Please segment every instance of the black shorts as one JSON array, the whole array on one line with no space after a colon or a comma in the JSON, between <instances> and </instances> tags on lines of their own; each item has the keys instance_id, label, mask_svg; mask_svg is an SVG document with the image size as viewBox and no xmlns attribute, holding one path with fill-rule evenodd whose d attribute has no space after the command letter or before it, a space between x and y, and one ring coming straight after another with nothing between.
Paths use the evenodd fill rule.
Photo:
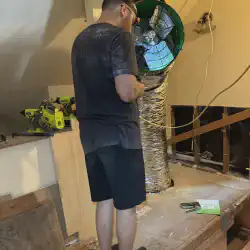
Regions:
<instances>
[{"instance_id":1,"label":"black shorts","mask_svg":"<svg viewBox=\"0 0 250 250\"><path fill-rule=\"evenodd\" d=\"M113 199L115 208L123 210L132 208L142 203L146 200L145 179L145 174L142 150L126 149L119 146L107 146L99 149L86 155L86 163L89 181L91 196L93 202L98 202L110 199Z\"/></svg>"}]
</instances>

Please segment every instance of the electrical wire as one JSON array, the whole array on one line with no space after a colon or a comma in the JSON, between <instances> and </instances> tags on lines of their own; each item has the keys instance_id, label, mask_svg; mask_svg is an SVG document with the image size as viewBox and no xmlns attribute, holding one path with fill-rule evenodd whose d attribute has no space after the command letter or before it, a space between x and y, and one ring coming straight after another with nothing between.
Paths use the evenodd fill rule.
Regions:
<instances>
[{"instance_id":1,"label":"electrical wire","mask_svg":"<svg viewBox=\"0 0 250 250\"><path fill-rule=\"evenodd\" d=\"M165 126L160 125L153 122L147 120L140 116L141 119L151 125L157 127L165 129L176 129L186 127L193 124L196 121L204 114L215 100L221 95L233 87L246 75L250 68L250 63L243 72L234 82L224 89L219 92L219 93L215 95L205 108L195 119L188 123L180 126L171 127Z\"/></svg>"},{"instance_id":2,"label":"electrical wire","mask_svg":"<svg viewBox=\"0 0 250 250\"><path fill-rule=\"evenodd\" d=\"M209 17L208 21L209 27L211 38L211 51L208 56L206 63L205 74L205 78L202 84L201 85L196 97L196 105L195 105L196 107L198 103L198 99L201 92L204 86L207 81L208 76L208 72L210 60L214 52L214 38L213 34L212 25L211 21L210 16L211 15L214 3L214 0L211 0L211 4L210 9L208 13L208 17Z\"/></svg>"},{"instance_id":3,"label":"electrical wire","mask_svg":"<svg viewBox=\"0 0 250 250\"><path fill-rule=\"evenodd\" d=\"M179 11L179 14L182 12L189 0L186 0Z\"/></svg>"},{"instance_id":4,"label":"electrical wire","mask_svg":"<svg viewBox=\"0 0 250 250\"><path fill-rule=\"evenodd\" d=\"M210 60L214 52L214 39L212 27L211 19L210 17L213 9L214 1L215 0L211 0L211 3L210 8L208 14L208 24L211 37L211 51L208 56L206 63L205 72L205 78L200 87L199 91L197 92L196 99L195 107L199 106L198 105L198 99L201 92L203 88L207 81L208 77L208 73ZM197 144L196 137L193 137L192 143L192 147L194 151L194 144L196 148L199 148ZM198 114L196 109L196 113L194 109L193 116L193 122L195 119L197 114Z\"/></svg>"}]
</instances>

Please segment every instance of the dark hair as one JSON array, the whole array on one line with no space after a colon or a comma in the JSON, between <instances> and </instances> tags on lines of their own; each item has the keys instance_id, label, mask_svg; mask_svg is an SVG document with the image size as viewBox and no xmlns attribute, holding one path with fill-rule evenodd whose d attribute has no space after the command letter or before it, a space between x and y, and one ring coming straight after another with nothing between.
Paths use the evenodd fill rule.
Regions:
<instances>
[{"instance_id":1,"label":"dark hair","mask_svg":"<svg viewBox=\"0 0 250 250\"><path fill-rule=\"evenodd\" d=\"M134 7L135 1L131 0L103 0L102 6L102 10L104 10L112 7L116 5L118 5L124 3L131 7L134 11ZM135 11L136 13L136 10Z\"/></svg>"}]
</instances>

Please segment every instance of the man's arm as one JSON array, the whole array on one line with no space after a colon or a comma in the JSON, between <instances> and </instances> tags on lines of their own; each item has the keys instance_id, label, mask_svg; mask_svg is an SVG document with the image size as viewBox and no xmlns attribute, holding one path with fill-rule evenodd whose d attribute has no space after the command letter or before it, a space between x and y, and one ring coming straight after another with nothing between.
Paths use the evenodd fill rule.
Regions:
<instances>
[{"instance_id":1,"label":"man's arm","mask_svg":"<svg viewBox=\"0 0 250 250\"><path fill-rule=\"evenodd\" d=\"M125 75L120 75L116 77L115 76L115 80L116 90L122 101L127 102L131 102L142 96L144 93L144 84L141 83L137 81L136 77L134 75L124 74Z\"/></svg>"},{"instance_id":2,"label":"man's arm","mask_svg":"<svg viewBox=\"0 0 250 250\"><path fill-rule=\"evenodd\" d=\"M122 101L126 102L130 102L135 100L144 94L144 85L136 80L136 76L138 69L136 60L135 47L131 34L127 32L121 32L114 40L112 46L111 52L112 66L113 75L115 80L115 84L116 90Z\"/></svg>"}]
</instances>

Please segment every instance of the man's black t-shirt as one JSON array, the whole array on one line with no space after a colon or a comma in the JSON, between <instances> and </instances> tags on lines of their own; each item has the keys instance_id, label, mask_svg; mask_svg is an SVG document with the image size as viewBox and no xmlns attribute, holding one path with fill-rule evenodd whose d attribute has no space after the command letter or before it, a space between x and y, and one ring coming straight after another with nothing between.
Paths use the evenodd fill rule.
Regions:
<instances>
[{"instance_id":1,"label":"man's black t-shirt","mask_svg":"<svg viewBox=\"0 0 250 250\"><path fill-rule=\"evenodd\" d=\"M116 145L120 145L125 148L134 149L141 149L140 132L138 118L138 108L136 102L128 103L122 101L116 91L114 78L119 75L126 74L136 75L138 70L136 61L135 48L131 34L118 27L106 23L92 24L78 36L74 43L72 53L72 63L76 102L76 107L77 117L80 123L80 128L81 138L85 152L88 153L96 150L101 147Z\"/></svg>"}]
</instances>

